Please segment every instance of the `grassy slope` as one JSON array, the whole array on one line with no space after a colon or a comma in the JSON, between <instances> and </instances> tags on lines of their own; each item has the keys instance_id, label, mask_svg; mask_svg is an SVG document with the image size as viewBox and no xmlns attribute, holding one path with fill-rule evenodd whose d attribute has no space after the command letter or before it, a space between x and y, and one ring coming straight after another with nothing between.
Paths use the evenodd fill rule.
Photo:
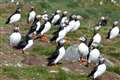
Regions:
<instances>
[{"instance_id":1,"label":"grassy slope","mask_svg":"<svg viewBox=\"0 0 120 80\"><path fill-rule=\"evenodd\" d=\"M22 18L21 22L19 22L21 30L23 34L26 32L29 27L24 22L26 19L26 15L27 15L26 11L28 11L29 7L29 3L27 2L33 1L32 5L33 5L36 7L37 11L37 13L41 13L44 10L48 10L49 13L56 9L67 10L71 13L74 13L82 15L84 18L83 22L82 20L81 23L81 28L77 31L74 33L72 33L68 34L68 39L73 40L71 39L78 40L76 39L84 34L90 38L91 34L92 36L92 31L93 31L91 27L95 24L99 17L103 15L108 16L109 20L109 25L101 30L100 32L102 35L106 35L107 32L110 27L112 20L120 19L120 14L119 16L120 10L120 6L116 6L110 3L111 2L106 3L101 6L99 4L99 0L97 0L93 2L93 0L41 0L43 1L37 0L25 0L25 2L24 4L22 2ZM7 77L11 78L11 80L74 80L86 80L86 77L84 76L74 74L74 76L71 72L71 74L65 73L66 72L59 70L61 71L57 74L49 74L48 69L46 68L41 67L37 66L29 66L31 67L24 68L6 67L2 67L0 70L0 76L4 77L8 76ZM0 28L3 28L9 31L9 33L3 34L0 35L0 51L5 53L5 54L9 53L13 53L14 51L8 47L8 37L12 28L12 25L4 25L5 19L7 16L13 12L15 8L14 6L9 6L5 7L4 8L3 3L0 4ZM114 61L115 60L119 61L120 59L120 38L116 38L115 40L111 41L107 41L105 40L105 36L103 36L103 46L100 47L101 52L112 60ZM46 49L46 47L42 46L38 43L40 42L35 42L35 45L28 53L35 55L47 55L47 56L53 51L55 46L54 46L51 44L47 46L50 47ZM120 69L119 67L113 67L108 69L108 70L113 71L117 73L119 73ZM55 30L53 28L52 31L49 32L49 34ZM5 0L6 3L8 1L6 0ZM2 0L0 0L0 2L2 2ZM48 75L47 76L47 77L44 76ZM5 49L7 48L8 50ZM32 78L34 77L35 79ZM26 5L24 5L25 3ZM61 74L62 72L62 76ZM5 36L7 37L4 37ZM4 0L3 1L4 2Z\"/></svg>"}]
</instances>

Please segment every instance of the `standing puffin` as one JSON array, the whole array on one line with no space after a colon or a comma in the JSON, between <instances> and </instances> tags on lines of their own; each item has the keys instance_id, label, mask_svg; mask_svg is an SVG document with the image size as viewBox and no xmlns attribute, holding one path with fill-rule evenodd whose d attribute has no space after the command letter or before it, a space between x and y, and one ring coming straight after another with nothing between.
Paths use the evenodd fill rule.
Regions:
<instances>
[{"instance_id":1,"label":"standing puffin","mask_svg":"<svg viewBox=\"0 0 120 80\"><path fill-rule=\"evenodd\" d=\"M56 25L60 25L61 28L63 26L65 21L67 18L67 13L69 12L65 11L62 13L62 15L59 20L54 24Z\"/></svg>"},{"instance_id":2,"label":"standing puffin","mask_svg":"<svg viewBox=\"0 0 120 80\"><path fill-rule=\"evenodd\" d=\"M20 8L17 8L15 12L7 19L6 24L10 24L8 23L13 24L14 24L21 19L21 12L20 14L21 10Z\"/></svg>"},{"instance_id":3,"label":"standing puffin","mask_svg":"<svg viewBox=\"0 0 120 80\"><path fill-rule=\"evenodd\" d=\"M48 60L48 66L54 65L58 64L60 60L64 57L65 53L65 49L64 46L65 40L62 40L58 42L58 45L56 51L52 54L53 55L49 57Z\"/></svg>"},{"instance_id":4,"label":"standing puffin","mask_svg":"<svg viewBox=\"0 0 120 80\"><path fill-rule=\"evenodd\" d=\"M78 15L77 14L75 21L75 25L72 30L72 31L76 31L80 26L80 19L82 19L82 17Z\"/></svg>"},{"instance_id":5,"label":"standing puffin","mask_svg":"<svg viewBox=\"0 0 120 80\"><path fill-rule=\"evenodd\" d=\"M61 17L60 22L59 20L60 24L59 22L60 26L60 27L64 26L66 19L67 21L67 16L68 12L66 11L64 11L62 16Z\"/></svg>"},{"instance_id":6,"label":"standing puffin","mask_svg":"<svg viewBox=\"0 0 120 80\"><path fill-rule=\"evenodd\" d=\"M107 25L107 18L103 16L102 16L98 24L98 25L105 26Z\"/></svg>"},{"instance_id":7,"label":"standing puffin","mask_svg":"<svg viewBox=\"0 0 120 80\"><path fill-rule=\"evenodd\" d=\"M54 15L52 20L51 21L52 24L56 24L57 22L60 18L60 16L61 10L57 10Z\"/></svg>"},{"instance_id":8,"label":"standing puffin","mask_svg":"<svg viewBox=\"0 0 120 80\"><path fill-rule=\"evenodd\" d=\"M39 30L36 32L36 36L35 39L39 39L44 42L49 42L48 39L48 37L44 34L47 33L51 28L51 24L49 20L48 21L48 17L41 26Z\"/></svg>"},{"instance_id":9,"label":"standing puffin","mask_svg":"<svg viewBox=\"0 0 120 80\"><path fill-rule=\"evenodd\" d=\"M36 34L39 35L37 34L43 35L48 32L51 28L51 24L49 20L47 18L43 24L42 24L40 29L38 30Z\"/></svg>"},{"instance_id":10,"label":"standing puffin","mask_svg":"<svg viewBox=\"0 0 120 80\"><path fill-rule=\"evenodd\" d=\"M29 22L34 21L36 14L35 9L34 11L34 7L31 7L31 8L28 14L27 23L31 23Z\"/></svg>"},{"instance_id":11,"label":"standing puffin","mask_svg":"<svg viewBox=\"0 0 120 80\"><path fill-rule=\"evenodd\" d=\"M102 38L100 34L99 35L98 31L95 30L93 36L90 41L88 45L90 47L98 47L99 46L101 42L101 38Z\"/></svg>"},{"instance_id":12,"label":"standing puffin","mask_svg":"<svg viewBox=\"0 0 120 80\"><path fill-rule=\"evenodd\" d=\"M65 28L67 28L67 32L73 31L72 30L75 26L76 22L75 24L76 15L71 15L69 19L69 23L67 27Z\"/></svg>"},{"instance_id":13,"label":"standing puffin","mask_svg":"<svg viewBox=\"0 0 120 80\"><path fill-rule=\"evenodd\" d=\"M108 34L107 39L112 39L118 36L120 31L119 27L118 26L118 21L114 21L112 29L109 30Z\"/></svg>"},{"instance_id":14,"label":"standing puffin","mask_svg":"<svg viewBox=\"0 0 120 80\"><path fill-rule=\"evenodd\" d=\"M83 58L87 59L87 55L89 54L89 47L87 45L87 38L85 37L80 37L79 39L81 42L78 47L78 48L80 55L80 63L82 63L84 61Z\"/></svg>"},{"instance_id":15,"label":"standing puffin","mask_svg":"<svg viewBox=\"0 0 120 80\"><path fill-rule=\"evenodd\" d=\"M66 37L67 32L67 28L66 28L68 25L69 21L67 19L65 22L66 25L62 28L61 29L60 31L56 32L56 34L54 34L53 38L50 39L50 41L52 41L56 40L56 42L58 42L63 39L64 39L65 35Z\"/></svg>"},{"instance_id":16,"label":"standing puffin","mask_svg":"<svg viewBox=\"0 0 120 80\"><path fill-rule=\"evenodd\" d=\"M34 22L33 22L31 27L27 34L28 35L30 35L32 33L36 34L39 29L40 29L41 25L40 21L41 17L41 15L37 15L34 20Z\"/></svg>"},{"instance_id":17,"label":"standing puffin","mask_svg":"<svg viewBox=\"0 0 120 80\"><path fill-rule=\"evenodd\" d=\"M94 66L94 68L88 76L89 77L93 76L92 77L92 80L97 80L97 78L103 74L104 72L105 74L106 68L105 60L106 59L102 58L99 60L99 64L98 65L97 64L95 68Z\"/></svg>"},{"instance_id":18,"label":"standing puffin","mask_svg":"<svg viewBox=\"0 0 120 80\"><path fill-rule=\"evenodd\" d=\"M24 37L26 38L22 40L21 40L15 48L18 49L22 49L23 54L24 52L24 51L28 49L33 45L33 41L32 36L28 35Z\"/></svg>"},{"instance_id":19,"label":"standing puffin","mask_svg":"<svg viewBox=\"0 0 120 80\"><path fill-rule=\"evenodd\" d=\"M90 50L87 56L87 65L85 66L90 66L88 65L92 62L97 64L98 63L98 59L102 56L100 56L100 51L96 48L95 47L91 50Z\"/></svg>"},{"instance_id":20,"label":"standing puffin","mask_svg":"<svg viewBox=\"0 0 120 80\"><path fill-rule=\"evenodd\" d=\"M12 34L11 34L9 38L10 42L10 45L13 47L17 46L18 44L21 40L21 35L19 31L19 27L15 27L15 29L14 29Z\"/></svg>"}]
</instances>

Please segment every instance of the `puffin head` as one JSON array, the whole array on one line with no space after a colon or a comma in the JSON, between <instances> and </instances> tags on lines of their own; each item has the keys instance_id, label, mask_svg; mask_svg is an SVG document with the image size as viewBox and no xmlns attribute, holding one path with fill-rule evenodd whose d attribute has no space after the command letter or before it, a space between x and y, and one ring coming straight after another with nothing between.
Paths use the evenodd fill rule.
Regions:
<instances>
[{"instance_id":1,"label":"puffin head","mask_svg":"<svg viewBox=\"0 0 120 80\"><path fill-rule=\"evenodd\" d=\"M64 11L63 14L63 15L67 15L68 13L68 11Z\"/></svg>"},{"instance_id":2,"label":"puffin head","mask_svg":"<svg viewBox=\"0 0 120 80\"><path fill-rule=\"evenodd\" d=\"M15 27L13 30L13 32L19 32L19 27Z\"/></svg>"},{"instance_id":3,"label":"puffin head","mask_svg":"<svg viewBox=\"0 0 120 80\"><path fill-rule=\"evenodd\" d=\"M43 17L41 15L37 15L36 18L37 19L39 20Z\"/></svg>"},{"instance_id":4,"label":"puffin head","mask_svg":"<svg viewBox=\"0 0 120 80\"><path fill-rule=\"evenodd\" d=\"M97 24L94 29L96 30L94 31L99 31L101 29L101 25Z\"/></svg>"},{"instance_id":5,"label":"puffin head","mask_svg":"<svg viewBox=\"0 0 120 80\"><path fill-rule=\"evenodd\" d=\"M67 18L64 23L67 25L69 24L69 20Z\"/></svg>"},{"instance_id":6,"label":"puffin head","mask_svg":"<svg viewBox=\"0 0 120 80\"><path fill-rule=\"evenodd\" d=\"M16 13L20 13L21 11L20 7L16 9Z\"/></svg>"},{"instance_id":7,"label":"puffin head","mask_svg":"<svg viewBox=\"0 0 120 80\"><path fill-rule=\"evenodd\" d=\"M87 38L84 36L83 36L79 38L80 41L86 43L87 45Z\"/></svg>"},{"instance_id":8,"label":"puffin head","mask_svg":"<svg viewBox=\"0 0 120 80\"><path fill-rule=\"evenodd\" d=\"M105 63L105 58L101 57L99 57L99 64L101 64Z\"/></svg>"},{"instance_id":9,"label":"puffin head","mask_svg":"<svg viewBox=\"0 0 120 80\"><path fill-rule=\"evenodd\" d=\"M58 42L58 46L60 47L64 46L65 40L63 39Z\"/></svg>"},{"instance_id":10,"label":"puffin head","mask_svg":"<svg viewBox=\"0 0 120 80\"><path fill-rule=\"evenodd\" d=\"M35 8L32 6L31 5L31 10L29 11L33 11Z\"/></svg>"},{"instance_id":11,"label":"puffin head","mask_svg":"<svg viewBox=\"0 0 120 80\"><path fill-rule=\"evenodd\" d=\"M119 20L118 22L117 20L113 22L113 26L117 26L119 24Z\"/></svg>"},{"instance_id":12,"label":"puffin head","mask_svg":"<svg viewBox=\"0 0 120 80\"><path fill-rule=\"evenodd\" d=\"M72 15L71 17L72 19L76 19L76 15Z\"/></svg>"},{"instance_id":13,"label":"puffin head","mask_svg":"<svg viewBox=\"0 0 120 80\"><path fill-rule=\"evenodd\" d=\"M61 13L61 10L56 10L56 13L59 14Z\"/></svg>"}]
</instances>

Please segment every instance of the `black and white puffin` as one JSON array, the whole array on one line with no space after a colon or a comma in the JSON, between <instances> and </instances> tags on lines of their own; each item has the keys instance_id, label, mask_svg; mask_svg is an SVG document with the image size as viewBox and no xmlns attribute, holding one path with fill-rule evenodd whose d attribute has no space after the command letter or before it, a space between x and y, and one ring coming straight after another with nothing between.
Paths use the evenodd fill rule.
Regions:
<instances>
[{"instance_id":1,"label":"black and white puffin","mask_svg":"<svg viewBox=\"0 0 120 80\"><path fill-rule=\"evenodd\" d=\"M59 20L61 16L60 17L61 10L57 10L53 16L52 20L51 21L52 24L56 24L58 20Z\"/></svg>"},{"instance_id":2,"label":"black and white puffin","mask_svg":"<svg viewBox=\"0 0 120 80\"><path fill-rule=\"evenodd\" d=\"M33 6L32 8L31 6L31 8L28 14L27 23L31 23L29 22L34 21L35 17L36 17L36 13Z\"/></svg>"},{"instance_id":3,"label":"black and white puffin","mask_svg":"<svg viewBox=\"0 0 120 80\"><path fill-rule=\"evenodd\" d=\"M55 42L58 42L63 39L64 39L65 35L66 37L67 32L67 28L66 28L68 25L69 21L67 19L65 22L66 25L54 34L54 35L50 40L51 42L55 40L57 41Z\"/></svg>"},{"instance_id":4,"label":"black and white puffin","mask_svg":"<svg viewBox=\"0 0 120 80\"><path fill-rule=\"evenodd\" d=\"M59 19L55 24L55 25L59 25L59 27L62 27L64 24L65 20L67 20L67 13L69 12L65 11L64 11L62 15Z\"/></svg>"},{"instance_id":5,"label":"black and white puffin","mask_svg":"<svg viewBox=\"0 0 120 80\"><path fill-rule=\"evenodd\" d=\"M114 21L112 29L109 30L107 37L107 39L111 39L116 38L119 34L120 30L118 26L119 21L118 23L118 21Z\"/></svg>"},{"instance_id":6,"label":"black and white puffin","mask_svg":"<svg viewBox=\"0 0 120 80\"><path fill-rule=\"evenodd\" d=\"M68 18L67 17L68 12L66 11L64 11L62 16L61 17L60 23L60 27L64 26L65 22Z\"/></svg>"},{"instance_id":7,"label":"black and white puffin","mask_svg":"<svg viewBox=\"0 0 120 80\"><path fill-rule=\"evenodd\" d=\"M99 60L99 64L94 67L94 68L88 76L88 77L92 77L92 80L97 80L98 77L104 74L102 73L105 73L106 69L105 59L103 58L102 58Z\"/></svg>"},{"instance_id":8,"label":"black and white puffin","mask_svg":"<svg viewBox=\"0 0 120 80\"><path fill-rule=\"evenodd\" d=\"M80 54L80 63L82 63L84 61L83 58L86 59L87 59L87 55L89 54L89 47L87 45L87 38L85 37L81 37L78 39L82 42L78 45L78 50Z\"/></svg>"},{"instance_id":9,"label":"black and white puffin","mask_svg":"<svg viewBox=\"0 0 120 80\"><path fill-rule=\"evenodd\" d=\"M31 47L32 47L34 41L32 37L33 36L28 35L26 36L25 37L25 38L19 42L17 46L14 48L18 49L22 49L23 54L24 52L24 51L30 48Z\"/></svg>"},{"instance_id":10,"label":"black and white puffin","mask_svg":"<svg viewBox=\"0 0 120 80\"><path fill-rule=\"evenodd\" d=\"M71 31L73 32L74 31L78 30L80 26L80 19L82 19L82 16L78 15L77 14L75 21L75 25Z\"/></svg>"},{"instance_id":11,"label":"black and white puffin","mask_svg":"<svg viewBox=\"0 0 120 80\"><path fill-rule=\"evenodd\" d=\"M107 21L108 21L106 17L102 16L99 22L98 21L98 25L105 26L107 25Z\"/></svg>"},{"instance_id":12,"label":"black and white puffin","mask_svg":"<svg viewBox=\"0 0 120 80\"><path fill-rule=\"evenodd\" d=\"M9 38L10 42L10 45L13 47L17 46L18 44L21 40L21 34L19 30L19 27L15 27L12 34L11 34Z\"/></svg>"},{"instance_id":13,"label":"black and white puffin","mask_svg":"<svg viewBox=\"0 0 120 80\"><path fill-rule=\"evenodd\" d=\"M42 24L40 28L37 32L36 34L38 35L38 34L42 36L43 35L48 32L51 28L51 24L49 20L47 19L46 19L43 24Z\"/></svg>"},{"instance_id":14,"label":"black and white puffin","mask_svg":"<svg viewBox=\"0 0 120 80\"><path fill-rule=\"evenodd\" d=\"M67 32L71 32L73 28L74 28L76 23L75 24L76 15L71 15L69 19L69 23L67 27L65 28L67 28Z\"/></svg>"},{"instance_id":15,"label":"black and white puffin","mask_svg":"<svg viewBox=\"0 0 120 80\"><path fill-rule=\"evenodd\" d=\"M41 19L41 15L37 15L34 20L34 22L33 22L31 27L30 28L30 29L27 34L27 35L31 35L29 34L34 33L36 35L38 30L40 29L41 25L40 21Z\"/></svg>"},{"instance_id":16,"label":"black and white puffin","mask_svg":"<svg viewBox=\"0 0 120 80\"><path fill-rule=\"evenodd\" d=\"M65 53L65 50L64 45L65 41L63 40L62 40L58 42L58 45L56 50L48 59L48 66L54 65L58 64L60 60L64 57Z\"/></svg>"},{"instance_id":17,"label":"black and white puffin","mask_svg":"<svg viewBox=\"0 0 120 80\"><path fill-rule=\"evenodd\" d=\"M99 49L98 50L95 46L93 49L89 50L89 52L87 56L87 65L85 66L90 66L88 65L92 62L96 64L97 64L100 57L101 57Z\"/></svg>"},{"instance_id":18,"label":"black and white puffin","mask_svg":"<svg viewBox=\"0 0 120 80\"><path fill-rule=\"evenodd\" d=\"M6 24L10 24L8 23L12 24L13 23L14 24L21 19L21 12L20 14L21 10L20 8L17 8L15 12L7 19Z\"/></svg>"},{"instance_id":19,"label":"black and white puffin","mask_svg":"<svg viewBox=\"0 0 120 80\"><path fill-rule=\"evenodd\" d=\"M93 35L88 45L90 47L98 47L100 45L102 37L101 36L98 32L98 31L95 30Z\"/></svg>"}]
</instances>

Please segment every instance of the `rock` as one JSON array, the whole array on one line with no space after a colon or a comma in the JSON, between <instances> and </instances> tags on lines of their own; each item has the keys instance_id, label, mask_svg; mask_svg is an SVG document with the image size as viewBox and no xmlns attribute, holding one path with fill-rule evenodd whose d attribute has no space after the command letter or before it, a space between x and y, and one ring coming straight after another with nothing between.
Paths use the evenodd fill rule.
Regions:
<instances>
[{"instance_id":1,"label":"rock","mask_svg":"<svg viewBox=\"0 0 120 80\"><path fill-rule=\"evenodd\" d=\"M61 69L67 72L71 71L70 70L70 69L66 67L62 67Z\"/></svg>"}]
</instances>

